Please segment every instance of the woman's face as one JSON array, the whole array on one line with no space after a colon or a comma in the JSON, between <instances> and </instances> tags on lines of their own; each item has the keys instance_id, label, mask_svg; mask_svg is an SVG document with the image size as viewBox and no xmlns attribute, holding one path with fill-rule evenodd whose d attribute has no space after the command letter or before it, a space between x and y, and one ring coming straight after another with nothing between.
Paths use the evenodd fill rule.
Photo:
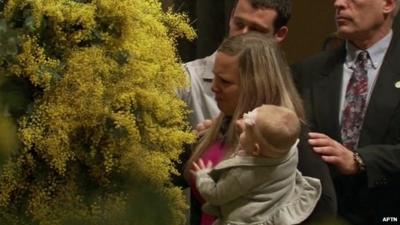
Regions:
<instances>
[{"instance_id":1,"label":"woman's face","mask_svg":"<svg viewBox=\"0 0 400 225\"><path fill-rule=\"evenodd\" d=\"M212 90L215 95L215 99L219 108L224 114L228 116L232 116L234 112L237 105L240 91L240 83L238 59L237 57L231 56L221 52L217 52L213 71L215 76L213 82L212 86Z\"/></svg>"}]
</instances>

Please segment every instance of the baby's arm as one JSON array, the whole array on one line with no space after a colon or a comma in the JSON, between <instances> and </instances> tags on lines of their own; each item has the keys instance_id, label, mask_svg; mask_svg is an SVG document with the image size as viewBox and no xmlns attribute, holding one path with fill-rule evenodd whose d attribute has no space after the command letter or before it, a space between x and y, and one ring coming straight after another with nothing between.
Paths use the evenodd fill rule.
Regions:
<instances>
[{"instance_id":1,"label":"baby's arm","mask_svg":"<svg viewBox=\"0 0 400 225\"><path fill-rule=\"evenodd\" d=\"M218 218L221 218L220 209L221 208L215 205L213 205L208 202L206 202L202 207L203 212L204 212L210 215L214 216Z\"/></svg>"},{"instance_id":2,"label":"baby's arm","mask_svg":"<svg viewBox=\"0 0 400 225\"><path fill-rule=\"evenodd\" d=\"M235 173L231 173L233 169L226 172L225 176L224 176L216 182L212 179L208 173L211 171L211 165L209 164L206 166L202 160L199 160L198 164L194 162L194 168L195 168L192 172L196 178L196 186L199 192L204 199L208 202L213 205L219 206L224 204L239 197L248 191L252 187L243 185L238 176L235 175Z\"/></svg>"}]
</instances>

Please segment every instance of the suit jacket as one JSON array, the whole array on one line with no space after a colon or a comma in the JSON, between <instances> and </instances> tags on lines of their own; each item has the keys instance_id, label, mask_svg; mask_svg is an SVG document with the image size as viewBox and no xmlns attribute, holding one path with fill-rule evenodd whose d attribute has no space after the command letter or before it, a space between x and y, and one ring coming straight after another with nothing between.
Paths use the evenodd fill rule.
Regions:
<instances>
[{"instance_id":1,"label":"suit jacket","mask_svg":"<svg viewBox=\"0 0 400 225\"><path fill-rule=\"evenodd\" d=\"M400 63L400 43L394 35L386 54L370 98L360 135L358 151L367 167L366 172L353 176L342 176L331 167L331 171L334 181L338 199L338 213L353 224L371 224L372 219L378 223L386 217L396 217L400 220L400 190L399 186L400 180ZM346 55L346 50L344 45L338 49L321 53L316 56L310 58L299 64L292 66L295 82L304 100L308 118L312 130L326 134L337 141L341 142L339 118L339 105L343 71L343 65Z\"/></svg>"}]
</instances>

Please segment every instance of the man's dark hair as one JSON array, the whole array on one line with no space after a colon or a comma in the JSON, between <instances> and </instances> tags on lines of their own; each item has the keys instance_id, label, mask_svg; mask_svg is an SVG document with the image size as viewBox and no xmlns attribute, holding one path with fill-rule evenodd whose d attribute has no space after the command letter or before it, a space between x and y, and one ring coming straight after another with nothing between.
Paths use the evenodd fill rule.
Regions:
<instances>
[{"instance_id":1,"label":"man's dark hair","mask_svg":"<svg viewBox=\"0 0 400 225\"><path fill-rule=\"evenodd\" d=\"M280 28L287 25L288 22L291 16L292 1L290 0L249 0L253 8L266 8L275 10L277 13L277 17L275 21L274 22L274 29L276 32ZM236 5L238 0L236 0L235 7Z\"/></svg>"}]
</instances>

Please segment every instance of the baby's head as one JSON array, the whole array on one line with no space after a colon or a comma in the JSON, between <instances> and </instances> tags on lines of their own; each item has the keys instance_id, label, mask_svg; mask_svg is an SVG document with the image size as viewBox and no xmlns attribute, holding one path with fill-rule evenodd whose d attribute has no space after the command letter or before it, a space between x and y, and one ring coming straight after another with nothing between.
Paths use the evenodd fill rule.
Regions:
<instances>
[{"instance_id":1,"label":"baby's head","mask_svg":"<svg viewBox=\"0 0 400 225\"><path fill-rule=\"evenodd\" d=\"M274 105L263 105L248 113L244 114L243 119L244 125L244 129L240 136L240 144L242 148L252 155L276 158L285 155L296 142L300 133L300 121L294 112L286 108Z\"/></svg>"}]
</instances>

